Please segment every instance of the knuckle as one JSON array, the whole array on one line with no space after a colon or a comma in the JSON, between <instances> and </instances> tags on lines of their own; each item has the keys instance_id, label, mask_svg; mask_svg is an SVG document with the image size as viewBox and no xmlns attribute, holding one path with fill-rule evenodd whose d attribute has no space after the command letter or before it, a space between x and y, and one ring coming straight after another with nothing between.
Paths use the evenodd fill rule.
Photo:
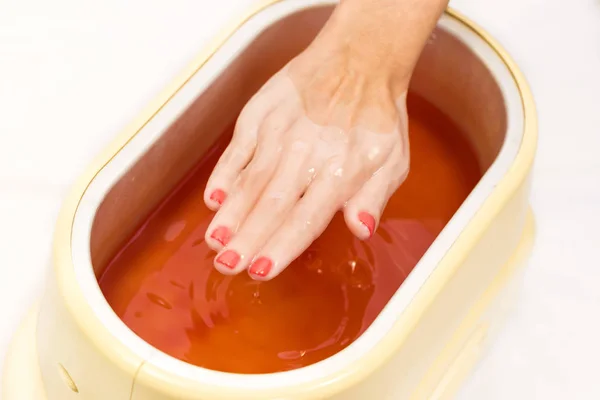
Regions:
<instances>
[{"instance_id":1,"label":"knuckle","mask_svg":"<svg viewBox=\"0 0 600 400\"><path fill-rule=\"evenodd\" d=\"M249 158L252 156L252 152L255 146L255 141L248 140L239 142L236 146L231 148L229 152L227 160L227 164L230 164L234 167L243 167L245 163L247 163Z\"/></svg>"},{"instance_id":2,"label":"knuckle","mask_svg":"<svg viewBox=\"0 0 600 400\"><path fill-rule=\"evenodd\" d=\"M287 149L290 154L288 156L299 157L305 157L313 153L313 147L309 141L305 138L295 136L290 137L287 144Z\"/></svg>"},{"instance_id":3,"label":"knuckle","mask_svg":"<svg viewBox=\"0 0 600 400\"><path fill-rule=\"evenodd\" d=\"M216 166L215 170L220 170L226 167L234 161L239 150L237 150L236 143L232 141L222 154Z\"/></svg>"},{"instance_id":4,"label":"knuckle","mask_svg":"<svg viewBox=\"0 0 600 400\"><path fill-rule=\"evenodd\" d=\"M347 157L343 155L333 155L325 162L323 172L326 178L330 179L339 180L345 177L351 168L350 169L351 163L348 163Z\"/></svg>"},{"instance_id":5,"label":"knuckle","mask_svg":"<svg viewBox=\"0 0 600 400\"><path fill-rule=\"evenodd\" d=\"M410 170L410 157L408 156L402 156L404 157L399 157L395 164L395 170L398 176L398 178L404 180L407 176Z\"/></svg>"},{"instance_id":6,"label":"knuckle","mask_svg":"<svg viewBox=\"0 0 600 400\"><path fill-rule=\"evenodd\" d=\"M257 118L257 114L248 103L241 112L237 119L234 131L233 140L235 141L249 136L251 137L255 137L257 132L258 123Z\"/></svg>"},{"instance_id":7,"label":"knuckle","mask_svg":"<svg viewBox=\"0 0 600 400\"><path fill-rule=\"evenodd\" d=\"M280 215L285 210L288 208L289 200L289 196L286 192L279 190L267 190L261 198L260 204L257 208L266 218L273 217Z\"/></svg>"},{"instance_id":8,"label":"knuckle","mask_svg":"<svg viewBox=\"0 0 600 400\"><path fill-rule=\"evenodd\" d=\"M243 170L238 179L238 186L241 191L248 192L256 191L258 187L263 187L262 185L270 175L271 168L268 163L261 159L262 157L254 158L249 166Z\"/></svg>"},{"instance_id":9,"label":"knuckle","mask_svg":"<svg viewBox=\"0 0 600 400\"><path fill-rule=\"evenodd\" d=\"M405 160L400 160L392 164L391 173L391 183L390 181L391 190L394 191L405 181L408 176L410 169L410 164Z\"/></svg>"},{"instance_id":10,"label":"knuckle","mask_svg":"<svg viewBox=\"0 0 600 400\"><path fill-rule=\"evenodd\" d=\"M381 142L371 143L365 146L363 146L360 152L361 162L368 167L373 168L379 168L387 159L391 153L391 149L389 145Z\"/></svg>"},{"instance_id":11,"label":"knuckle","mask_svg":"<svg viewBox=\"0 0 600 400\"><path fill-rule=\"evenodd\" d=\"M320 230L321 220L318 213L313 209L309 207L305 207L302 211L297 213L293 216L292 221L293 230L299 233L303 236L307 237L311 237Z\"/></svg>"},{"instance_id":12,"label":"knuckle","mask_svg":"<svg viewBox=\"0 0 600 400\"><path fill-rule=\"evenodd\" d=\"M253 187L256 180L256 174L254 171L253 165L246 169L239 175L238 180L238 185L239 191L247 191Z\"/></svg>"},{"instance_id":13,"label":"knuckle","mask_svg":"<svg viewBox=\"0 0 600 400\"><path fill-rule=\"evenodd\" d=\"M262 138L268 140L274 135L283 131L289 124L289 118L286 114L276 110L267 115L261 123L260 126L258 135Z\"/></svg>"}]
</instances>

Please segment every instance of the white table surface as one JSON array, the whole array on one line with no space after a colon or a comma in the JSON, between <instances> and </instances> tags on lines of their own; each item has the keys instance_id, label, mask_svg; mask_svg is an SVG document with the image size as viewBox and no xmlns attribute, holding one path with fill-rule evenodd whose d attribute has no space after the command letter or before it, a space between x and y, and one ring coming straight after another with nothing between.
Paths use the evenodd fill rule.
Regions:
<instances>
[{"instance_id":1,"label":"white table surface","mask_svg":"<svg viewBox=\"0 0 600 400\"><path fill-rule=\"evenodd\" d=\"M38 293L46 272L54 222L67 188L89 161L166 83L170 81L235 9L249 4L251 0L104 1L56 0L0 0L0 360L4 355L11 335L21 317ZM534 252L527 272L522 303L459 397L478 400L535 399L600 399L600 230L600 0L457 0L450 3L489 30L512 54L530 81L538 106L540 137L531 202L536 215L538 230Z\"/></svg>"}]
</instances>

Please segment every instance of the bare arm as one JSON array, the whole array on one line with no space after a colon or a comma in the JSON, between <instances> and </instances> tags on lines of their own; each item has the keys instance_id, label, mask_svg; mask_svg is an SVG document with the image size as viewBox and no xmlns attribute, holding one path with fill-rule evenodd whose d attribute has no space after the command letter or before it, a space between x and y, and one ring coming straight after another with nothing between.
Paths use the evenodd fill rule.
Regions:
<instances>
[{"instance_id":1,"label":"bare arm","mask_svg":"<svg viewBox=\"0 0 600 400\"><path fill-rule=\"evenodd\" d=\"M412 71L427 40L441 15L447 6L449 0L342 0L313 44L314 47L319 47L344 54L355 69L368 74L385 74L393 78L394 91L402 91L407 87Z\"/></svg>"}]
</instances>

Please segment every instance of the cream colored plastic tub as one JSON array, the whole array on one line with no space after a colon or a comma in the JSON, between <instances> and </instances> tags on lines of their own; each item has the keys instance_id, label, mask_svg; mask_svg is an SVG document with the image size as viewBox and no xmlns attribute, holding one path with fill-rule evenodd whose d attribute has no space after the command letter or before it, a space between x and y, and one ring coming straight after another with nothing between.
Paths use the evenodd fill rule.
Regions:
<instances>
[{"instance_id":1,"label":"cream colored plastic tub","mask_svg":"<svg viewBox=\"0 0 600 400\"><path fill-rule=\"evenodd\" d=\"M480 355L513 296L509 283L518 283L517 273L531 244L533 226L528 207L529 176L536 146L536 118L531 96L523 77L504 51L485 32L453 11L447 11L420 59L411 88L450 116L467 134L486 172L479 183L367 331L346 349L321 362L300 369L269 375L236 375L207 370L184 363L157 350L135 335L114 313L101 294L96 278L123 239L129 236L148 213L205 152L259 86L311 41L328 16L333 3L323 0L282 0L260 3L227 30L113 142L87 170L64 205L56 227L52 270L39 307L32 310L15 337L7 358L2 390L4 400L77 400L252 399L311 399L360 400L439 399L451 397Z\"/></svg>"}]
</instances>

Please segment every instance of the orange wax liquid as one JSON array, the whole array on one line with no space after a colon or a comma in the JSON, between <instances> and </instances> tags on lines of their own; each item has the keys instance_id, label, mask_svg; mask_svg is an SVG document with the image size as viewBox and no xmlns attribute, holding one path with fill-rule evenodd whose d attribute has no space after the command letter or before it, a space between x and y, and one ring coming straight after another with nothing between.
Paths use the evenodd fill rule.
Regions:
<instances>
[{"instance_id":1,"label":"orange wax liquid","mask_svg":"<svg viewBox=\"0 0 600 400\"><path fill-rule=\"evenodd\" d=\"M213 215L203 204L203 191L212 168L228 142L230 134L224 136L180 185L151 215L110 263L99 280L102 291L118 316L139 336L157 348L183 361L210 369L238 373L267 373L299 368L322 360L340 351L356 339L373 321L478 181L480 170L474 154L455 126L438 110L420 98L410 95L409 99L411 168L408 178L389 202L378 230L369 241L362 242L351 236L339 212L322 236L278 277L271 281L261 283L251 280L246 272L234 277L220 275L213 267L214 254L202 239Z\"/></svg>"}]
</instances>

